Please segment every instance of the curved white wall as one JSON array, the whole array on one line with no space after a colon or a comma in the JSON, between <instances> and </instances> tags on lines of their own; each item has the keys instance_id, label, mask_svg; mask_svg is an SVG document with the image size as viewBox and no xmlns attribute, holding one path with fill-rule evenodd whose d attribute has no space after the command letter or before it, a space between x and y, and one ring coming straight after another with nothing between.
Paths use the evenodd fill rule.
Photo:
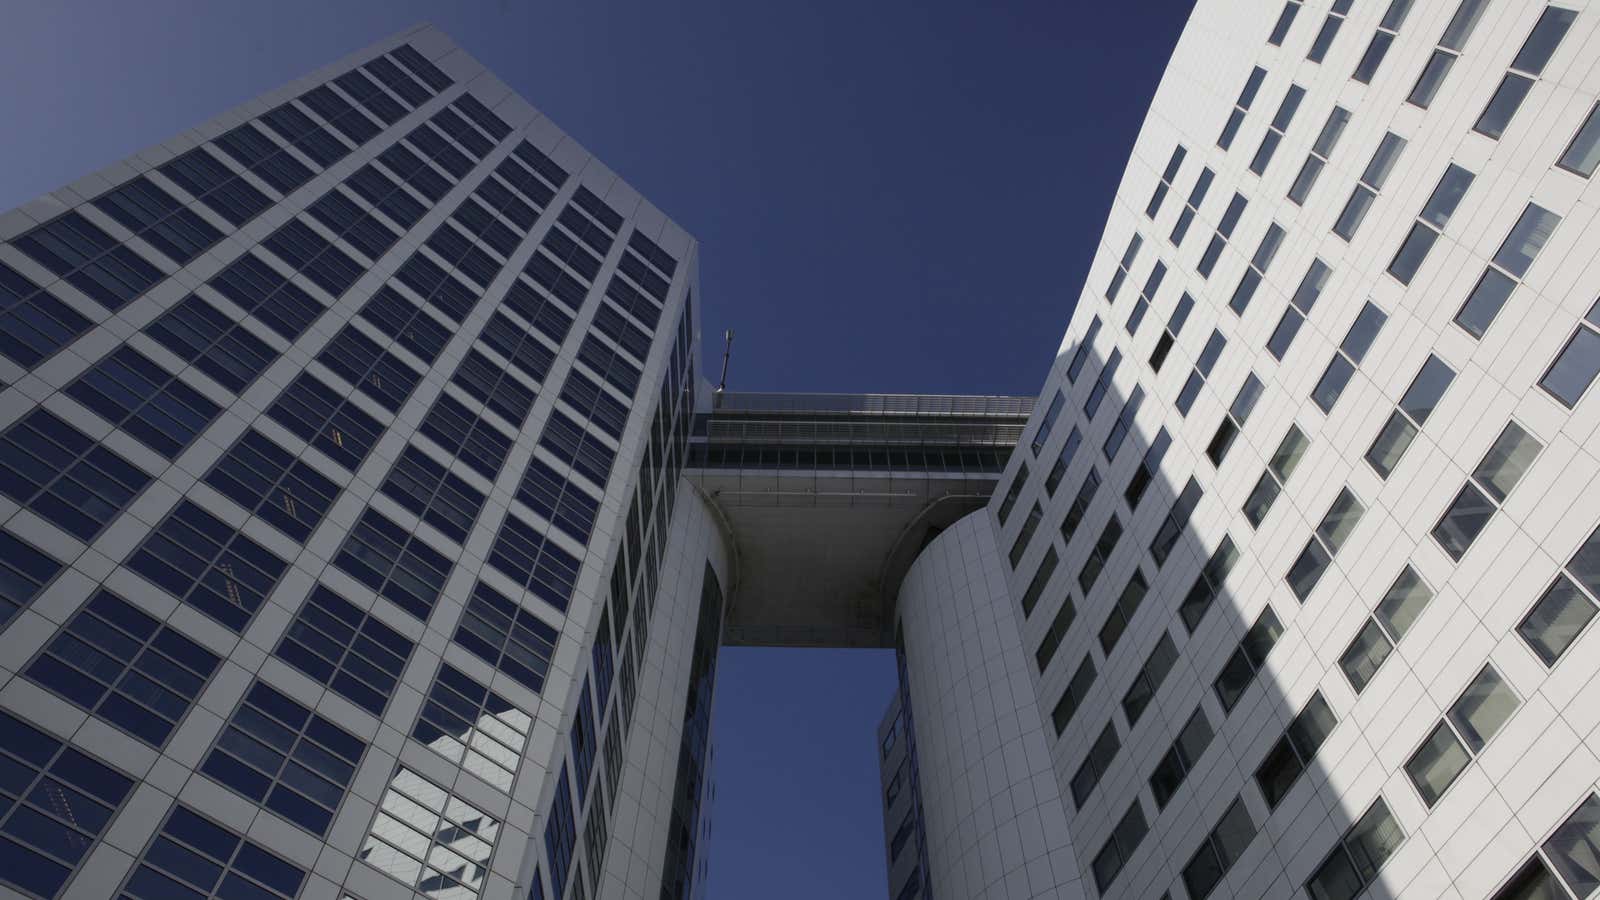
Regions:
<instances>
[{"instance_id":1,"label":"curved white wall","mask_svg":"<svg viewBox=\"0 0 1600 900\"><path fill-rule=\"evenodd\" d=\"M626 739L620 788L610 824L611 832L598 899L655 900L660 894L687 697L685 691L689 676L705 570L708 560L721 585L725 611L732 586L728 547L703 496L682 478L661 567L660 582L638 682L637 706ZM697 851L705 851L705 825L712 809L703 805Z\"/></svg>"},{"instance_id":2,"label":"curved white wall","mask_svg":"<svg viewBox=\"0 0 1600 900\"><path fill-rule=\"evenodd\" d=\"M986 510L965 516L934 540L912 565L899 591L899 617L904 635L931 872L929 879L934 897L994 900L1045 897L1064 899L1088 896L1068 834L1067 814L1048 751L1050 737L1043 723L1007 588L1006 573Z\"/></svg>"}]
</instances>

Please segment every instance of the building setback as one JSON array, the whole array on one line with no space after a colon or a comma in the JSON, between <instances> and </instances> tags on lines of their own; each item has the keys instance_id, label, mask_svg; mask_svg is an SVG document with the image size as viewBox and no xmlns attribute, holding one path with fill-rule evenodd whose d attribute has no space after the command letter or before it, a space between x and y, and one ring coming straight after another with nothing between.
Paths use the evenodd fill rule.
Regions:
<instances>
[{"instance_id":1,"label":"building setback","mask_svg":"<svg viewBox=\"0 0 1600 900\"><path fill-rule=\"evenodd\" d=\"M717 649L721 644L893 647L901 682L879 734L892 897L1018 898L1431 897L1589 897L1600 884L1600 651L1588 626L1600 602L1600 308L1591 177L1600 158L1600 19L1587 4L1470 1L1200 0L1172 58L1132 153L1081 297L1039 398L711 393L698 376L697 243L433 28L405 32L0 218L0 744L4 889L39 897L684 898L704 895Z\"/></svg>"}]
</instances>

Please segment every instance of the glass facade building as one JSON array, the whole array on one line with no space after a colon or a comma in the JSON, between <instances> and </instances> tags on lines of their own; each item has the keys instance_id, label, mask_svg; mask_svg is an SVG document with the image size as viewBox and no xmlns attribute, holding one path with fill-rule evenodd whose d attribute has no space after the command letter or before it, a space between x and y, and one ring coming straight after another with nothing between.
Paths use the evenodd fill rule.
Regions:
<instances>
[{"instance_id":1,"label":"glass facade building","mask_svg":"<svg viewBox=\"0 0 1600 900\"><path fill-rule=\"evenodd\" d=\"M324 900L703 897L712 826L716 649L719 645L893 647L900 680L878 735L891 898L1001 898L1591 897L1600 885L1600 649L1589 627L1600 607L1600 296L1593 175L1600 156L1600 13L1578 0L1199 0L1152 102L1049 377L1034 398L718 393L698 376L697 242L432 27L399 34L0 218L0 867L0 891L47 898L252 896Z\"/></svg>"}]
</instances>

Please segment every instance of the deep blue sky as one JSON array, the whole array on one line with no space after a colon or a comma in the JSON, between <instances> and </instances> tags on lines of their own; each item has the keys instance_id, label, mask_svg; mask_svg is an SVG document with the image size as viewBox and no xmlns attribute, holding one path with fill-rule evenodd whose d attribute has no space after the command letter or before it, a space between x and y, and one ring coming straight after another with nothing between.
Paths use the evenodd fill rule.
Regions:
<instances>
[{"instance_id":1,"label":"deep blue sky","mask_svg":"<svg viewBox=\"0 0 1600 900\"><path fill-rule=\"evenodd\" d=\"M0 35L1 208L13 207L417 21L433 21L700 239L705 365L714 372L723 328L738 331L730 383L733 389L1034 394L1041 383L1093 253L1113 191L1149 99L1191 5L1187 0L1118 3L871 0L501 3L291 0L242 3L10 3ZM885 897L872 728L892 688L892 657L874 652L724 651L720 674L711 899Z\"/></svg>"}]
</instances>

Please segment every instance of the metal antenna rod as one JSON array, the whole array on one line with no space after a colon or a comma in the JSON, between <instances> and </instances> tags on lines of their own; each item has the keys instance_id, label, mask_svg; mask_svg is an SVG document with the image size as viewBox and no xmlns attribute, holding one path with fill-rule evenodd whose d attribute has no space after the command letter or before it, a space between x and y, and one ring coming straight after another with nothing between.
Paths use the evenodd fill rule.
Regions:
<instances>
[{"instance_id":1,"label":"metal antenna rod","mask_svg":"<svg viewBox=\"0 0 1600 900\"><path fill-rule=\"evenodd\" d=\"M725 331L725 347L719 382L715 392L721 394L725 390L728 367L731 354L731 347L734 337L734 331L730 329Z\"/></svg>"}]
</instances>

